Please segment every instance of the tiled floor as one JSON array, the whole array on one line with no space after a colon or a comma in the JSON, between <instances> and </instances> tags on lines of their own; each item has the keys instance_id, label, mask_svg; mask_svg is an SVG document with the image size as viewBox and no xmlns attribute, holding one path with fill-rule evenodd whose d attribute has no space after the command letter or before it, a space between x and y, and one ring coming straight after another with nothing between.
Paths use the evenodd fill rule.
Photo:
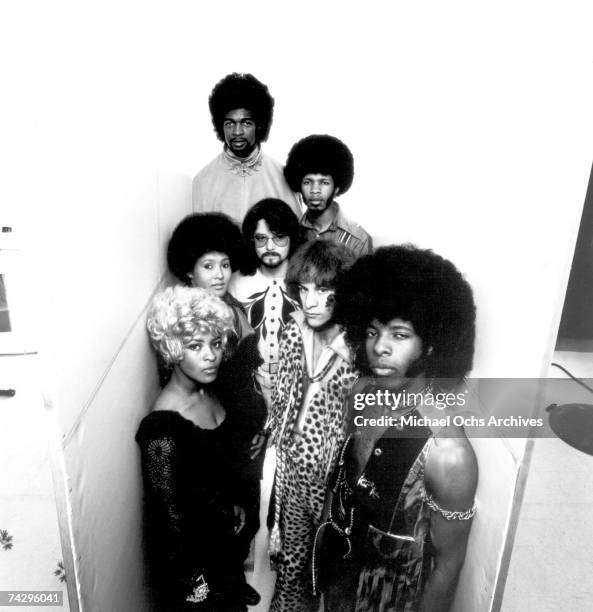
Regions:
<instances>
[{"instance_id":1,"label":"tiled floor","mask_svg":"<svg viewBox=\"0 0 593 612\"><path fill-rule=\"evenodd\" d=\"M0 445L0 530L6 532L11 541L4 539L0 548L0 589L26 589L32 591L58 591L63 598L62 612L69 610L68 597L65 586L54 573L63 559L52 469L50 437L58 431L55 416L45 407L40 389L36 383L39 364L35 355L0 356L0 389L15 390L14 396L0 396L0 431L2 435ZM0 606L2 610L13 609L15 603L10 606Z\"/></svg>"},{"instance_id":2,"label":"tiled floor","mask_svg":"<svg viewBox=\"0 0 593 612\"><path fill-rule=\"evenodd\" d=\"M503 612L555 612L559 611L588 612L593 609L593 525L591 519L593 512L593 457L575 450L556 437L534 440L530 465L511 558L502 605ZM550 367L549 377L563 380L551 384L546 393L545 406L553 402L560 404L575 402L593 404L593 395L572 381L559 369ZM561 364L578 377L593 379L593 353L561 350L555 353L554 362Z\"/></svg>"}]
</instances>

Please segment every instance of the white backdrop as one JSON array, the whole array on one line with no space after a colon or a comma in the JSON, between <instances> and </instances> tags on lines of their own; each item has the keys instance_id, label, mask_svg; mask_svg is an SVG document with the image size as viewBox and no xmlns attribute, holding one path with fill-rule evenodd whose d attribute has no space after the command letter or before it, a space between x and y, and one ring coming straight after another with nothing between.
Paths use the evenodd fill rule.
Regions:
<instances>
[{"instance_id":1,"label":"white backdrop","mask_svg":"<svg viewBox=\"0 0 593 612\"><path fill-rule=\"evenodd\" d=\"M500 2L495 5L471 2L302 2L289 5L276 2L120 2L25 2L0 7L3 90L0 205L14 223L25 227L36 263L31 272L32 299L40 314L31 324L46 360L47 388L61 419L71 498L76 559L85 609L142 610L143 597L140 552L140 485L134 431L154 392L153 371L143 332L144 308L164 272L163 247L172 228L190 209L190 181L195 172L221 150L208 117L207 96L214 83L230 71L250 71L267 84L276 99L276 112L267 151L282 161L294 140L313 132L326 132L342 138L355 153L356 175L352 189L341 201L345 210L381 242L410 241L453 259L474 287L479 311L476 374L491 376L539 376L551 353L591 163L593 138L590 17L587 2ZM458 609L487 605L495 578L521 447L498 462L483 449L481 495L489 522L475 531L476 576L464 576L468 598ZM490 473L496 488L483 490ZM496 517L491 517L493 499L498 499Z\"/></svg>"}]
</instances>

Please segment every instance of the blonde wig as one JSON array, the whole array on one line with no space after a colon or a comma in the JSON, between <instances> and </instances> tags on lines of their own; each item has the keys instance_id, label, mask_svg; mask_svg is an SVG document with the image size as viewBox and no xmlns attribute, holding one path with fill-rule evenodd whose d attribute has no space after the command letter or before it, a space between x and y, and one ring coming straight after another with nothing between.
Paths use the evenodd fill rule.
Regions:
<instances>
[{"instance_id":1,"label":"blonde wig","mask_svg":"<svg viewBox=\"0 0 593 612\"><path fill-rule=\"evenodd\" d=\"M198 334L210 334L215 337L221 336L225 347L228 340L233 334L233 314L231 309L220 299L204 289L178 285L165 289L154 297L147 318L147 328L152 346L167 366L171 367L182 361L185 349L195 338Z\"/></svg>"}]
</instances>

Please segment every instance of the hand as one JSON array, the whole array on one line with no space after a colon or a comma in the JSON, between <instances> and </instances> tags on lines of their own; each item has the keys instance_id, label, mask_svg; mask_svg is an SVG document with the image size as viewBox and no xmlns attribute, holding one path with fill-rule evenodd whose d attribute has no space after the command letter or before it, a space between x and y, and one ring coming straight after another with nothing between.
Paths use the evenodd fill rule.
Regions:
<instances>
[{"instance_id":1,"label":"hand","mask_svg":"<svg viewBox=\"0 0 593 612\"><path fill-rule=\"evenodd\" d=\"M234 508L234 517L235 521L234 530L234 534L237 535L243 528L245 524L245 511L241 506L235 505Z\"/></svg>"},{"instance_id":2,"label":"hand","mask_svg":"<svg viewBox=\"0 0 593 612\"><path fill-rule=\"evenodd\" d=\"M258 432L253 438L251 442L250 453L250 459L253 460L257 457L265 446L268 436L262 432Z\"/></svg>"}]
</instances>

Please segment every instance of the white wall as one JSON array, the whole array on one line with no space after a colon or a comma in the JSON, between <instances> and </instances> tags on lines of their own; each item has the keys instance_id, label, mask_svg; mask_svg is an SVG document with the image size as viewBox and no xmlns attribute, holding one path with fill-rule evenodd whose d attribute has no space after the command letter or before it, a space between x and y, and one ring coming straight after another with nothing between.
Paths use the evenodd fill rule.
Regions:
<instances>
[{"instance_id":1,"label":"white wall","mask_svg":"<svg viewBox=\"0 0 593 612\"><path fill-rule=\"evenodd\" d=\"M582 4L500 3L490 9L476 8L475 3L368 3L364 5L307 3L280 19L280 9L254 10L249 21L234 5L212 17L220 26L221 45L215 44L217 62L199 65L205 44L198 13L187 11L181 35L173 42L177 68L166 87L169 98L197 101L176 119L196 136L195 164L187 166L189 174L209 160L218 149L211 136L206 101L211 85L226 71L251 71L268 84L278 104L267 150L283 161L292 142L309 133L326 132L342 137L355 152L356 176L353 187L341 201L345 210L377 238L377 244L410 241L453 259L474 287L478 309L478 338L474 376L539 377L549 363L592 158L591 88L587 77L592 48ZM474 612L488 609L492 604L526 441L477 440L473 441L479 459L481 476L477 496L480 511L475 520L454 609ZM243 58L234 53L230 32L238 33L250 48ZM272 26L255 42L265 15ZM185 80L180 75L194 73L197 69L206 78ZM171 13L167 26L179 17ZM236 18L235 27L225 27Z\"/></svg>"},{"instance_id":2,"label":"white wall","mask_svg":"<svg viewBox=\"0 0 593 612\"><path fill-rule=\"evenodd\" d=\"M138 452L133 438L140 419L147 413L156 390L155 370L144 332L145 309L164 272L164 245L175 223L189 211L190 178L167 169L167 152L161 147L163 120L160 109L157 82L151 71L155 60L135 46L141 34L133 34L137 7L89 6L34 3L14 10L2 26L3 57L19 57L18 66L9 68L12 87L6 87L11 149L2 156L10 180L5 200L14 204L10 219L21 229L25 225L29 246L35 251L34 281L39 285L35 297L42 321L36 343L42 350L46 371L45 390L60 416L76 561L82 609L124 611L146 609L141 558L141 486ZM62 527L68 529L67 512L62 515Z\"/></svg>"},{"instance_id":3,"label":"white wall","mask_svg":"<svg viewBox=\"0 0 593 612\"><path fill-rule=\"evenodd\" d=\"M479 315L476 373L488 376L538 376L548 358L589 174L593 137L589 68L592 51L585 3L502 2L488 7L470 2L439 3L343 2L302 2L290 9L280 2L215 3L122 1L97 3L19 3L2 20L1 53L18 60L7 67L10 147L1 155L21 217L30 225L38 255L42 338L53 396L63 428L84 609L142 609L138 457L132 437L154 391L153 371L142 329L145 305L163 275L163 247L172 227L188 210L191 175L219 151L207 112L207 96L214 82L230 71L250 71L269 85L278 105L267 151L283 161L291 143L310 132L328 132L343 138L355 152L356 176L352 190L342 200L342 207L382 241L412 241L449 257L464 271L475 289ZM496 542L469 558L482 562L466 580L468 597L458 609L471 610L489 600L512 495L517 462L499 483L496 462L483 459L481 483L494 483L486 499L501 498L495 522L500 535L492 539L484 526L476 546ZM479 568L489 566L486 588Z\"/></svg>"}]
</instances>

